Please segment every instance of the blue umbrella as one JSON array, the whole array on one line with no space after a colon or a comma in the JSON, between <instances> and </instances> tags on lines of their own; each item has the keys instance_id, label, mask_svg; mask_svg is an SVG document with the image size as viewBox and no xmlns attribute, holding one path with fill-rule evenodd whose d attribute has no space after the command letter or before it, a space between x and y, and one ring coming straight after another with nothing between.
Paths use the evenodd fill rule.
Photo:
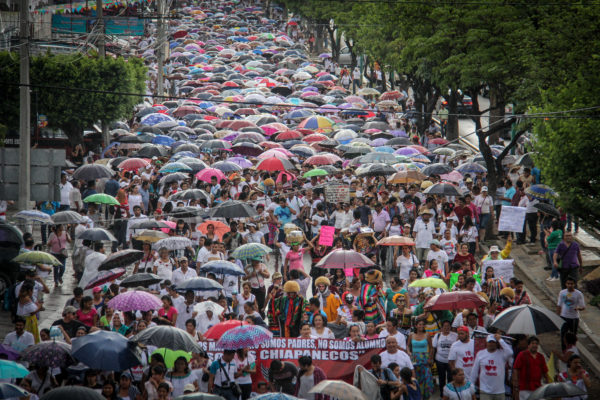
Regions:
<instances>
[{"instance_id":1,"label":"blue umbrella","mask_svg":"<svg viewBox=\"0 0 600 400\"><path fill-rule=\"evenodd\" d=\"M185 164L180 162L172 162L163 166L158 172L162 173L185 172L191 172L193 168L191 168Z\"/></svg>"},{"instance_id":2,"label":"blue umbrella","mask_svg":"<svg viewBox=\"0 0 600 400\"><path fill-rule=\"evenodd\" d=\"M298 400L298 398L294 396L279 392L281 393L267 393L257 396L252 399L256 400Z\"/></svg>"},{"instance_id":3,"label":"blue umbrella","mask_svg":"<svg viewBox=\"0 0 600 400\"><path fill-rule=\"evenodd\" d=\"M30 393L15 385L7 383L0 383L0 398L3 399L16 398L26 396Z\"/></svg>"},{"instance_id":4,"label":"blue umbrella","mask_svg":"<svg viewBox=\"0 0 600 400\"><path fill-rule=\"evenodd\" d=\"M175 139L165 135L158 135L152 140L152 144L164 145L169 146L175 143Z\"/></svg>"},{"instance_id":5,"label":"blue umbrella","mask_svg":"<svg viewBox=\"0 0 600 400\"><path fill-rule=\"evenodd\" d=\"M162 122L171 121L175 121L173 118L165 114L159 113L153 113L148 115L147 115L141 119L141 123L144 125L148 125L152 126Z\"/></svg>"},{"instance_id":6,"label":"blue umbrella","mask_svg":"<svg viewBox=\"0 0 600 400\"><path fill-rule=\"evenodd\" d=\"M125 337L117 332L105 331L97 331L87 335L73 339L72 348L72 356L85 364L91 368L106 371L122 371L142 364L134 345Z\"/></svg>"},{"instance_id":7,"label":"blue umbrella","mask_svg":"<svg viewBox=\"0 0 600 400\"><path fill-rule=\"evenodd\" d=\"M464 175L468 173L476 174L477 173L482 173L487 172L487 169L483 166L477 163L464 163L456 168L457 171Z\"/></svg>"},{"instance_id":8,"label":"blue umbrella","mask_svg":"<svg viewBox=\"0 0 600 400\"><path fill-rule=\"evenodd\" d=\"M112 142L105 148L101 154L101 158L104 158L106 152L113 147L120 145L120 142Z\"/></svg>"},{"instance_id":9,"label":"blue umbrella","mask_svg":"<svg viewBox=\"0 0 600 400\"><path fill-rule=\"evenodd\" d=\"M176 286L176 290L180 292L185 292L189 290L196 291L206 291L223 290L223 286L217 282L211 279L200 277L190 279L181 283Z\"/></svg>"},{"instance_id":10,"label":"blue umbrella","mask_svg":"<svg viewBox=\"0 0 600 400\"><path fill-rule=\"evenodd\" d=\"M227 261L217 260L219 261L214 261L208 262L202 265L199 271L207 273L210 272L217 274L229 275L238 276L244 276L245 273L240 266L234 263Z\"/></svg>"}]
</instances>

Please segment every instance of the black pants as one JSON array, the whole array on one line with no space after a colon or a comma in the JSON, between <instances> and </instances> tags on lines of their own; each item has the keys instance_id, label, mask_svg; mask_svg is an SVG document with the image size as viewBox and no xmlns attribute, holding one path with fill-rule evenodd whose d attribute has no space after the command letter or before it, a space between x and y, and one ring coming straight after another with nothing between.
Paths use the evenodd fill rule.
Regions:
<instances>
[{"instance_id":1,"label":"black pants","mask_svg":"<svg viewBox=\"0 0 600 400\"><path fill-rule=\"evenodd\" d=\"M440 362L436 360L437 370L438 371L439 387L440 387L442 391L446 384L452 380L451 375L451 370L449 364L449 363Z\"/></svg>"},{"instance_id":2,"label":"black pants","mask_svg":"<svg viewBox=\"0 0 600 400\"><path fill-rule=\"evenodd\" d=\"M537 213L527 213L526 215L523 232L518 234L518 242L522 243L526 242L526 228L528 228L530 241L532 243L536 243L537 231L537 219L538 221Z\"/></svg>"},{"instance_id":3,"label":"black pants","mask_svg":"<svg viewBox=\"0 0 600 400\"><path fill-rule=\"evenodd\" d=\"M266 293L266 290L264 286L263 287L257 288L251 288L251 293L255 296L259 310L258 310L262 315L262 310L264 309Z\"/></svg>"},{"instance_id":4,"label":"black pants","mask_svg":"<svg viewBox=\"0 0 600 400\"><path fill-rule=\"evenodd\" d=\"M578 329L579 319L575 319L562 317L562 318L565 322L561 328L561 343L563 351L566 348L565 343L565 336L567 332L571 332L572 333L577 334Z\"/></svg>"},{"instance_id":5,"label":"black pants","mask_svg":"<svg viewBox=\"0 0 600 400\"><path fill-rule=\"evenodd\" d=\"M250 398L252 391L252 384L239 384L240 387L242 392L241 398L242 400L246 400Z\"/></svg>"},{"instance_id":6,"label":"black pants","mask_svg":"<svg viewBox=\"0 0 600 400\"><path fill-rule=\"evenodd\" d=\"M577 283L578 279L578 269L579 268L576 267L572 268L560 268L559 270L561 289L566 289L566 281L568 277L569 277L573 278Z\"/></svg>"}]
</instances>

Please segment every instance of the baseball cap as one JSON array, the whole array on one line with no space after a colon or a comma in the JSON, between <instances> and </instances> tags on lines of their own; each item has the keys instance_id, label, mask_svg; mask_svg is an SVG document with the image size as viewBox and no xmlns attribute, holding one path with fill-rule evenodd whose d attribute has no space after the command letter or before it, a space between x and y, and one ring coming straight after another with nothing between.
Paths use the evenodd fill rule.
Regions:
<instances>
[{"instance_id":1,"label":"baseball cap","mask_svg":"<svg viewBox=\"0 0 600 400\"><path fill-rule=\"evenodd\" d=\"M93 293L97 293L102 291L102 288L98 286L97 286L93 288Z\"/></svg>"},{"instance_id":2,"label":"baseball cap","mask_svg":"<svg viewBox=\"0 0 600 400\"><path fill-rule=\"evenodd\" d=\"M73 306L66 306L63 311L63 314L74 313L78 312L77 311L77 309Z\"/></svg>"},{"instance_id":3,"label":"baseball cap","mask_svg":"<svg viewBox=\"0 0 600 400\"><path fill-rule=\"evenodd\" d=\"M434 239L430 242L430 245L436 245L437 247L441 247L441 245L439 241L440 240Z\"/></svg>"},{"instance_id":4,"label":"baseball cap","mask_svg":"<svg viewBox=\"0 0 600 400\"><path fill-rule=\"evenodd\" d=\"M471 183L474 181L469 177L465 179L465 183Z\"/></svg>"},{"instance_id":5,"label":"baseball cap","mask_svg":"<svg viewBox=\"0 0 600 400\"><path fill-rule=\"evenodd\" d=\"M468 327L463 325L464 326L461 326L457 328L457 332L467 332L468 334L469 330Z\"/></svg>"},{"instance_id":6,"label":"baseball cap","mask_svg":"<svg viewBox=\"0 0 600 400\"><path fill-rule=\"evenodd\" d=\"M491 334L487 336L486 341L487 342L497 342L497 341L494 335Z\"/></svg>"},{"instance_id":7,"label":"baseball cap","mask_svg":"<svg viewBox=\"0 0 600 400\"><path fill-rule=\"evenodd\" d=\"M487 186L483 186L481 190L483 192L487 192L488 191L488 187Z\"/></svg>"},{"instance_id":8,"label":"baseball cap","mask_svg":"<svg viewBox=\"0 0 600 400\"><path fill-rule=\"evenodd\" d=\"M189 392L194 393L196 390L194 385L192 384L186 384L183 389L184 393Z\"/></svg>"}]
</instances>

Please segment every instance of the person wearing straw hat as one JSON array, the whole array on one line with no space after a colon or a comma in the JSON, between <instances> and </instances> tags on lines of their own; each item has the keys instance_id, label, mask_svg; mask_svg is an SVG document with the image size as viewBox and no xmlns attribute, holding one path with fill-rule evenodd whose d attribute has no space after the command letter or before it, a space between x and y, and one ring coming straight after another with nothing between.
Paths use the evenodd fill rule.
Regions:
<instances>
[{"instance_id":1,"label":"person wearing straw hat","mask_svg":"<svg viewBox=\"0 0 600 400\"><path fill-rule=\"evenodd\" d=\"M382 272L376 269L370 269L365 275L366 283L362 284L358 301L359 307L365 311L365 323L373 322L377 325L382 322L385 314L380 299L384 296L381 290L382 284Z\"/></svg>"},{"instance_id":2,"label":"person wearing straw hat","mask_svg":"<svg viewBox=\"0 0 600 400\"><path fill-rule=\"evenodd\" d=\"M339 296L330 292L330 288L331 284L329 279L325 276L321 276L315 280L315 284L317 289L317 292L314 297L318 298L320 302L320 306L321 310L325 313L329 322L333 322L337 320L338 314L337 310L342 304L341 300Z\"/></svg>"},{"instance_id":3,"label":"person wearing straw hat","mask_svg":"<svg viewBox=\"0 0 600 400\"><path fill-rule=\"evenodd\" d=\"M285 294L282 296L274 300L275 315L271 316L278 319L280 327L280 336L285 337L298 337L303 314L306 308L306 302L304 298L299 295L300 287L295 281L287 281L283 288Z\"/></svg>"}]
</instances>

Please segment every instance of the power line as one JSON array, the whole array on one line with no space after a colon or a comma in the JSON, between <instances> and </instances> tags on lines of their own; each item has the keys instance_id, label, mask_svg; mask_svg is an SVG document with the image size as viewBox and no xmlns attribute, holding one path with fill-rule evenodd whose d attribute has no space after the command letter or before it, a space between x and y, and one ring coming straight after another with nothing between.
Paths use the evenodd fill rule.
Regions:
<instances>
[{"instance_id":1,"label":"power line","mask_svg":"<svg viewBox=\"0 0 600 400\"><path fill-rule=\"evenodd\" d=\"M185 100L183 101L197 100L211 102L210 100L195 99L191 97L173 96L164 95L160 96L156 95L150 95L139 93L109 91L105 90L58 86L33 84L25 85L12 82L2 82L0 84L10 86L26 86L35 89L44 89L81 92L116 96L150 97L159 98L167 100ZM596 115L564 115L578 112L596 110L600 109L600 105L590 107L568 110L541 113L523 114L514 114L509 117L535 119L600 119L600 114ZM260 102L249 102L241 101L223 100L214 102L216 107L220 104L228 104L271 107L278 108L286 108L314 110L320 108L317 104L313 107L302 106L291 104L276 104ZM494 117L481 114L452 113L447 115L452 116L471 118L476 118L480 117L487 118ZM373 110L358 108L348 108L346 109L337 109L341 112L344 111L367 112L377 112ZM437 114L431 113L409 110L411 114L430 116ZM388 112L383 109L382 112Z\"/></svg>"}]
</instances>

